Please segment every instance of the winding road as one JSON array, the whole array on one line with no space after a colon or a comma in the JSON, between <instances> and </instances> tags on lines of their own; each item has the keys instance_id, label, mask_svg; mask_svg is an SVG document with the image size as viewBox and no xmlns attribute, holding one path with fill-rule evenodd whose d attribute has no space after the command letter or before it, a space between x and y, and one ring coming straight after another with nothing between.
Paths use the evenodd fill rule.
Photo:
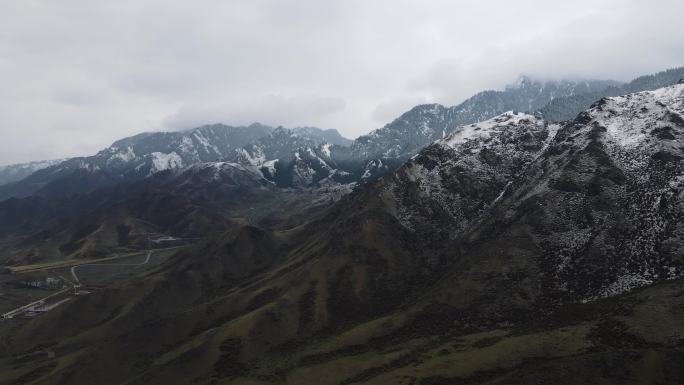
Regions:
<instances>
[{"instance_id":1,"label":"winding road","mask_svg":"<svg viewBox=\"0 0 684 385\"><path fill-rule=\"evenodd\" d=\"M100 263L88 262L80 264L74 265L70 268L71 275L74 281L73 283L58 274L56 274L72 287L62 289L48 296L17 308L3 314L0 314L0 319L12 318L17 315L36 306L43 306L48 305L47 301L61 295L65 294L75 289L77 293L81 283L76 272L77 268L85 266L127 266L132 267L145 265L149 263L153 253L151 249L146 252L145 260L139 263ZM181 248L186 246L175 246L161 249L156 249L156 251L164 251ZM56 267L52 266L46 266L30 270L31 271L48 270ZM115 260L133 257L129 255L106 258L109 260ZM57 303L50 304L50 308L55 307L67 300L63 300Z\"/></svg>"},{"instance_id":2,"label":"winding road","mask_svg":"<svg viewBox=\"0 0 684 385\"><path fill-rule=\"evenodd\" d=\"M68 292L72 288L66 288L52 294L48 296L15 309L5 313L0 316L4 319L12 318L18 314L33 307L41 305L45 305L47 300L58 296Z\"/></svg>"}]
</instances>

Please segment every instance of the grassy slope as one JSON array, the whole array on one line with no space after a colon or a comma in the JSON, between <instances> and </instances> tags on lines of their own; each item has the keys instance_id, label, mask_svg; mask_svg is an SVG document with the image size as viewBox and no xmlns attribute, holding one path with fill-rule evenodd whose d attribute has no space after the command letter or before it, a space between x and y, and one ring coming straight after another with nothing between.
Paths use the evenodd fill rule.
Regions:
<instances>
[{"instance_id":1,"label":"grassy slope","mask_svg":"<svg viewBox=\"0 0 684 385\"><path fill-rule=\"evenodd\" d=\"M405 327L411 320L410 312L399 312L312 339L305 344L272 352L242 364L231 361L233 333L257 321L254 314L241 317L229 323L202 333L162 355L149 358L150 364L163 370L142 375L129 383L258 384L349 384L356 383L379 384L522 384L543 383L566 384L633 384L674 383L684 375L681 360L684 354L684 281L672 281L623 296L588 304L571 305L536 323L510 327L494 327L489 330L465 330L459 326L436 334L419 332ZM39 359L29 364L21 364L8 360L2 361L0 383L24 383L34 376L49 375L36 383L88 383L86 379L64 375L74 367L82 367L93 361L89 355L103 356L100 346L89 346L88 336L80 335L66 344L81 347L71 352L53 347L59 354L55 360ZM98 366L92 370L117 378L121 357L111 356L107 361L97 360ZM222 369L228 376L206 375L221 356L225 365ZM49 376L50 372L62 375Z\"/></svg>"},{"instance_id":2,"label":"grassy slope","mask_svg":"<svg viewBox=\"0 0 684 385\"><path fill-rule=\"evenodd\" d=\"M273 233L248 226L205 242L190 251L177 254L163 269L121 288L90 295L19 327L9 323L0 326L0 335L6 336L1 371L7 384L34 373L38 384L128 383L132 384L355 383L458 383L465 379L471 383L508 382L533 383L538 373L548 373L556 383L562 383L564 370L580 370L588 375L586 383L605 376L620 383L639 383L636 378L659 366L669 368L680 353L684 331L682 281L675 281L625 296L591 304L571 306L553 314L530 313L516 319L516 325L496 321L488 324L455 316L474 299L487 300L481 293L473 296L477 283L462 279L460 289L447 282L432 282L433 290L413 290L421 286L407 285L420 296L404 299L405 292L392 293L394 283L411 277L406 273L420 256L410 250L412 241L396 234L401 229L370 203L361 212L333 213L338 219L322 231L310 232L325 222ZM10 357L48 346L58 352L57 359L18 365ZM484 276L497 269L495 261L482 261L475 276ZM486 303L479 303L486 318L492 318ZM515 295L489 293L510 301ZM379 298L368 295L373 292L385 293ZM439 289L445 283L450 290Z\"/></svg>"},{"instance_id":3,"label":"grassy slope","mask_svg":"<svg viewBox=\"0 0 684 385\"><path fill-rule=\"evenodd\" d=\"M549 318L530 325L464 333L457 328L430 336L403 335L396 325L406 321L406 314L397 314L368 322L300 348L286 359L270 356L255 364L249 377L238 377L219 383L234 384L246 383L247 378L264 378L263 383L316 384L366 383L383 384L537 383L542 380L557 384L619 383L624 384L677 383L672 381L683 378L684 370L678 360L684 356L684 281L674 281L645 289L632 294L588 304L572 305Z\"/></svg>"}]
</instances>

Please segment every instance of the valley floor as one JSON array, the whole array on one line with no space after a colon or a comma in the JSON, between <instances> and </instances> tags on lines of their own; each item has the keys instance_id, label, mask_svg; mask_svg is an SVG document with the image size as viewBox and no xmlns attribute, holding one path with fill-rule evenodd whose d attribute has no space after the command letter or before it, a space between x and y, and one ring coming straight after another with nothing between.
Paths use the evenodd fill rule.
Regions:
<instances>
[{"instance_id":1,"label":"valley floor","mask_svg":"<svg viewBox=\"0 0 684 385\"><path fill-rule=\"evenodd\" d=\"M569 305L552 314L515 325L494 325L490 329L464 331L463 327L445 328L438 316L408 325L405 313L400 312L318 337L303 345L293 346L264 356L249 366L229 366L212 377L188 379L188 384L289 384L294 385L383 384L427 385L458 384L677 384L684 374L684 282L677 280L642 289L630 294L586 304ZM0 362L0 384L19 384L30 383L53 369L73 364L74 356L68 354L63 356L48 347L18 356L5 356ZM0 348L11 338L11 322L0 323L0 333L5 337ZM165 383L163 377L150 379L150 383ZM168 361L175 362L182 357L164 357ZM205 355L203 351L193 351L194 355Z\"/></svg>"}]
</instances>

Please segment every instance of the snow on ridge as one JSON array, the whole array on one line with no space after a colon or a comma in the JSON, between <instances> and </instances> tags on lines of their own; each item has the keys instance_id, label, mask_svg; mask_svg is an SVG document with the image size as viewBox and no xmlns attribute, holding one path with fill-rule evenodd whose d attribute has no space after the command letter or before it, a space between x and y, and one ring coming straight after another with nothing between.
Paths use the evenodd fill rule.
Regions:
<instances>
[{"instance_id":1,"label":"snow on ridge","mask_svg":"<svg viewBox=\"0 0 684 385\"><path fill-rule=\"evenodd\" d=\"M665 113L675 114L681 117L684 112L684 84L679 84L672 86L666 87L651 91L646 91L614 97L606 98L604 103L600 103L590 110L590 115L595 119L597 123L606 128L608 138L614 144L627 149L639 147L652 140L649 132Z\"/></svg>"},{"instance_id":2,"label":"snow on ridge","mask_svg":"<svg viewBox=\"0 0 684 385\"><path fill-rule=\"evenodd\" d=\"M259 166L263 164L267 160L265 156L264 152L262 148L258 146L253 146L254 153L252 154L247 150L245 148L241 148L237 150L239 156L251 166Z\"/></svg>"},{"instance_id":3,"label":"snow on ridge","mask_svg":"<svg viewBox=\"0 0 684 385\"><path fill-rule=\"evenodd\" d=\"M152 167L150 173L171 169L175 169L183 167L183 160L176 152L172 152L168 154L159 152L153 152L149 155L152 157Z\"/></svg>"},{"instance_id":4,"label":"snow on ridge","mask_svg":"<svg viewBox=\"0 0 684 385\"><path fill-rule=\"evenodd\" d=\"M208 176L213 180L217 181L221 179L223 175L235 175L236 172L247 172L262 178L264 177L252 167L246 167L245 165L238 163L226 161L214 161L210 162L195 163L181 168L178 172L181 173L189 172L196 173L201 173L201 175Z\"/></svg>"},{"instance_id":5,"label":"snow on ridge","mask_svg":"<svg viewBox=\"0 0 684 385\"><path fill-rule=\"evenodd\" d=\"M600 290L597 295L592 296L582 299L581 302L590 302L602 298L607 298L626 293L638 288L650 285L661 280L670 280L677 279L682 277L682 270L676 267L666 265L664 274L660 275L652 268L646 267L641 271L631 272L627 272L619 276L612 282Z\"/></svg>"},{"instance_id":6,"label":"snow on ridge","mask_svg":"<svg viewBox=\"0 0 684 385\"><path fill-rule=\"evenodd\" d=\"M181 139L180 143L178 145L179 150L184 154L189 156L193 156L194 158L199 159L198 151L194 143L190 137L184 135Z\"/></svg>"},{"instance_id":7,"label":"snow on ridge","mask_svg":"<svg viewBox=\"0 0 684 385\"><path fill-rule=\"evenodd\" d=\"M675 85L664 87L655 90L647 91L643 93L648 93L653 95L654 97L662 102L665 101L670 101L670 102L678 100L681 103L684 97L684 84L675 84Z\"/></svg>"},{"instance_id":8,"label":"snow on ridge","mask_svg":"<svg viewBox=\"0 0 684 385\"><path fill-rule=\"evenodd\" d=\"M133 160L136 159L136 155L132 148L128 145L125 150L121 149L117 149L119 150L106 161L110 162L114 160L119 160L123 162L128 162Z\"/></svg>"},{"instance_id":9,"label":"snow on ridge","mask_svg":"<svg viewBox=\"0 0 684 385\"><path fill-rule=\"evenodd\" d=\"M222 161L215 161L217 162L212 162L200 163L192 166L190 167L207 168L213 168L218 170L221 169L230 168L234 168L245 169L242 164L232 162Z\"/></svg>"},{"instance_id":10,"label":"snow on ridge","mask_svg":"<svg viewBox=\"0 0 684 385\"><path fill-rule=\"evenodd\" d=\"M3 166L0 166L0 172L4 172L12 175L17 173L26 171L33 172L56 165L63 162L69 158L63 158L61 159L35 161L24 163L11 164Z\"/></svg>"},{"instance_id":11,"label":"snow on ridge","mask_svg":"<svg viewBox=\"0 0 684 385\"><path fill-rule=\"evenodd\" d=\"M242 164L233 162L225 161L215 161L211 162L207 162L192 164L184 168L183 170L195 170L197 171L210 169L217 173L226 170L236 170L253 172L253 169Z\"/></svg>"},{"instance_id":12,"label":"snow on ridge","mask_svg":"<svg viewBox=\"0 0 684 385\"><path fill-rule=\"evenodd\" d=\"M210 145L209 141L203 136L201 132L196 131L192 133L194 134L193 135L197 140L205 149L209 147Z\"/></svg>"},{"instance_id":13,"label":"snow on ridge","mask_svg":"<svg viewBox=\"0 0 684 385\"><path fill-rule=\"evenodd\" d=\"M275 159L273 160L269 160L263 163L261 168L266 170L271 177L275 176L276 172L275 164L279 161L279 159Z\"/></svg>"},{"instance_id":14,"label":"snow on ridge","mask_svg":"<svg viewBox=\"0 0 684 385\"><path fill-rule=\"evenodd\" d=\"M485 139L491 136L492 133L497 132L512 126L517 126L523 123L527 122L535 124L539 124L543 120L530 114L509 111L491 119L481 122L463 126L455 130L455 132L449 135L444 139L439 140L438 142L450 147L454 147L470 140L479 139Z\"/></svg>"},{"instance_id":15,"label":"snow on ridge","mask_svg":"<svg viewBox=\"0 0 684 385\"><path fill-rule=\"evenodd\" d=\"M374 159L370 161L366 164L366 165L364 173L361 178L362 179L367 179L373 176L373 171L387 169L387 165L383 164L382 159Z\"/></svg>"},{"instance_id":16,"label":"snow on ridge","mask_svg":"<svg viewBox=\"0 0 684 385\"><path fill-rule=\"evenodd\" d=\"M221 153L216 145L211 143L209 139L205 137L203 133L199 131L195 131L193 132L193 136L203 147L205 152L207 153L211 153L210 149L213 150L214 154L216 154L220 155Z\"/></svg>"}]
</instances>

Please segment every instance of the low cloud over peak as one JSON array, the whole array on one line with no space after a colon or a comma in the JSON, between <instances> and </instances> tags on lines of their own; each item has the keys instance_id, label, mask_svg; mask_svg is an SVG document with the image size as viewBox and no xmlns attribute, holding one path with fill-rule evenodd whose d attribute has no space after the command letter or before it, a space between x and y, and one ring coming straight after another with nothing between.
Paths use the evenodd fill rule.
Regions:
<instances>
[{"instance_id":1,"label":"low cloud over peak","mask_svg":"<svg viewBox=\"0 0 684 385\"><path fill-rule=\"evenodd\" d=\"M0 143L0 164L92 153L116 139L141 131L177 129L217 121L235 125L258 121L275 125L314 125L335 128L348 137L355 137L385 123L416 103L455 104L482 89L501 89L523 73L546 79L572 77L622 80L684 64L684 25L680 19L684 9L682 1L666 0L655 3L638 0L579 1L562 3L543 1L448 1L444 0L377 2L361 1L268 0L232 1L204 0L193 2L151 0L102 3L83 0L60 2L42 0L6 2L0 11L0 122L4 139Z\"/></svg>"}]
</instances>

